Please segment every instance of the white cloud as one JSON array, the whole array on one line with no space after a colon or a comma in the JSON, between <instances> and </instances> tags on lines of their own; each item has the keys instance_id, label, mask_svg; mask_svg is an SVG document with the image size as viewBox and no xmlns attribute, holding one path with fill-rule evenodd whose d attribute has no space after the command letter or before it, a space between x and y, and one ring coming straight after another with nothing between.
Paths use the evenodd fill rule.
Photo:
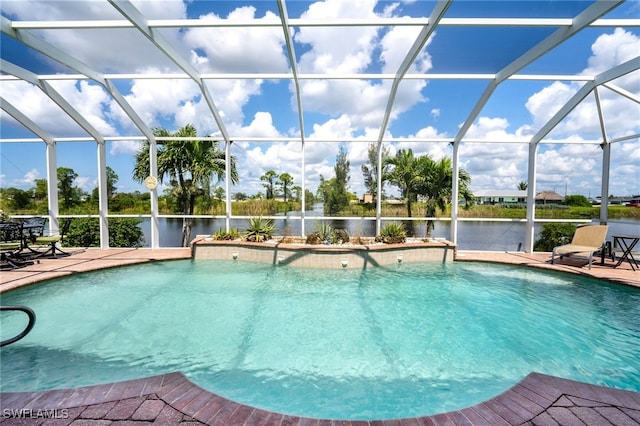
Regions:
<instances>
[{"instance_id":1,"label":"white cloud","mask_svg":"<svg viewBox=\"0 0 640 426\"><path fill-rule=\"evenodd\" d=\"M599 36L592 45L592 55L588 60L588 67L581 73L585 75L592 75L601 73L608 69L632 59L638 55L638 46L640 42L640 38L631 33L618 28L611 33ZM609 138L614 138L633 132L640 133L640 108L625 97L603 88L600 93ZM581 84L555 82L530 97L526 105L533 117L533 126L538 129L547 122L566 102L579 88ZM601 138L601 133L596 102L594 96L590 95L573 110L553 131L553 136L561 138L576 134L586 137ZM617 79L612 83L640 96L640 86L637 82L640 72L637 71ZM635 110L635 113L628 113Z\"/></svg>"},{"instance_id":2,"label":"white cloud","mask_svg":"<svg viewBox=\"0 0 640 426\"><path fill-rule=\"evenodd\" d=\"M570 192L586 194L600 189L601 165L601 150L593 145L573 144L549 146L539 150L537 161L537 190L563 190L566 182ZM494 144L488 145L464 144L461 153L461 159L472 176L472 188L477 189L502 189L515 188L514 184L526 179L527 157L527 146L523 144ZM479 117L469 130L466 137L497 141L522 138L526 140L553 117L577 91L583 83L568 83L556 81L530 96L525 105L532 117L532 123L523 125L513 133L509 132L509 119L502 117ZM638 36L617 28L613 33L600 36L592 45L593 55L588 59L589 65L582 74L597 74L637 56ZM577 141L602 138L596 103L591 94L573 110L548 136L558 140ZM608 137L612 138L640 132L640 110L637 105L626 98L607 89L602 89L600 93ZM630 151L634 142L614 144L612 151L612 182L621 182L624 188L616 187L628 194L638 192L640 180L636 171L636 179L620 178L613 180L614 176L629 175L628 160L622 155L613 153ZM637 84L639 71L618 79L613 83L639 95L640 88ZM635 141L635 152L639 150Z\"/></svg>"},{"instance_id":3,"label":"white cloud","mask_svg":"<svg viewBox=\"0 0 640 426\"><path fill-rule=\"evenodd\" d=\"M378 69L382 72L395 73L418 34L419 29L403 27L393 28L380 36L383 30L373 27L351 27L323 28L303 27L296 33L294 40L307 49L302 55L298 65L300 72L317 73L360 73L370 68ZM319 112L334 117L344 114L348 114L354 126L362 128L379 126L390 94L391 81L378 82L362 80L347 80L311 81L306 80L301 82L301 92L305 110ZM312 4L302 17L313 19L319 19L335 17L345 18L354 17L363 18L376 16L374 9L376 1L348 2L336 0L327 0ZM424 81L405 81L399 87L391 117L392 121L399 114L409 109L418 102L424 101L420 91L427 85ZM431 68L431 61L429 55L423 52L417 59L413 68L423 72ZM387 8L385 13L390 13L393 8Z\"/></svg>"},{"instance_id":4,"label":"white cloud","mask_svg":"<svg viewBox=\"0 0 640 426\"><path fill-rule=\"evenodd\" d=\"M396 72L419 31L416 27L379 28L362 26L330 28L301 27L293 35L301 73ZM289 67L281 28L209 28L158 30L184 58L202 72L287 72ZM357 137L376 140L392 81L340 80L302 80L301 85L306 124L312 138L341 139ZM150 48L150 42L134 29L105 36L106 30L44 31L40 33L46 40L100 71L153 72L177 71L177 67L161 54ZM117 82L128 100L147 125L174 128L192 123L202 135L218 132L218 128L197 85L189 80L138 80L125 87L126 82ZM293 83L289 84L288 102L277 99L263 99L264 80L215 80L206 82L230 134L251 137L279 137L283 134L298 134L298 129L279 129L281 121L276 109L266 112L263 107L247 109L252 101L293 105ZM460 155L466 169L472 173L474 189L506 189L526 178L527 145L523 144L463 144ZM531 115L531 122L512 129L513 121L510 114L479 117L469 130L467 137L497 141L530 136L550 119L581 86L577 83L554 82L528 98L525 106ZM86 82L58 81L54 85L103 135L138 133L131 121L100 86ZM301 176L300 143L255 144L237 143L237 154L241 167L241 184L261 189L258 175L271 168ZM78 136L85 133L37 89L30 84L2 81L3 96L53 135ZM575 145L545 147L539 155L539 185L551 185L569 172L572 181L582 179L593 187L599 178L599 152L592 159L589 151L574 151ZM22 19L64 20L69 19L123 19L107 2L4 1L2 7L4 12ZM598 73L638 55L639 37L628 31L616 29L597 38L591 46L592 54L584 66L584 74ZM325 0L311 3L301 17L313 19L388 16L401 14L401 3L390 3L377 13L375 0L348 2L341 0ZM640 131L638 104L604 87L600 93L610 139ZM567 139L600 137L595 101L590 96L553 131L553 138ZM638 141L616 143L612 150L612 181L622 182L625 191L638 192ZM307 143L305 150L308 185L316 184L318 175L331 176L339 143ZM427 100L426 81L408 80L401 84L391 116L392 121L400 114ZM150 1L138 0L133 2L149 19L186 17L187 3L177 0ZM275 13L268 11L259 17L253 6L239 6L223 17L212 12L199 18L213 23L222 19L241 20L279 21ZM348 157L352 164L352 189L360 191L360 167L366 160L367 142L348 145ZM390 146L394 150L411 147L416 155L451 156L448 144L415 144L400 140ZM639 71L617 79L612 83L639 95ZM138 150L138 141L112 142L110 154L131 154ZM427 44L412 68L418 72L430 71L433 61ZM446 132L433 127L423 127L414 136L428 138L445 136ZM438 120L440 126L446 126L437 105L423 115Z\"/></svg>"},{"instance_id":5,"label":"white cloud","mask_svg":"<svg viewBox=\"0 0 640 426\"><path fill-rule=\"evenodd\" d=\"M509 125L508 119L501 117L496 117L492 118L488 117L479 117L476 123L471 126L465 136L472 139L484 139L490 141L500 141L513 140L516 135L506 132Z\"/></svg>"},{"instance_id":6,"label":"white cloud","mask_svg":"<svg viewBox=\"0 0 640 426\"><path fill-rule=\"evenodd\" d=\"M40 178L40 173L37 169L32 169L26 173L21 181L25 184L35 184L35 180L39 178Z\"/></svg>"},{"instance_id":7,"label":"white cloud","mask_svg":"<svg viewBox=\"0 0 640 426\"><path fill-rule=\"evenodd\" d=\"M141 141L111 141L111 147L109 151L110 154L115 156L120 154L131 155L135 155L139 150L141 146Z\"/></svg>"},{"instance_id":8,"label":"white cloud","mask_svg":"<svg viewBox=\"0 0 640 426\"><path fill-rule=\"evenodd\" d=\"M38 88L32 84L20 81L6 81L1 84L3 97L16 108L24 113L37 125L54 136L84 136L88 135L69 116ZM87 119L102 130L110 129L105 123L92 114L96 110L87 106L93 104L99 105L100 99L98 92L88 88L88 85L82 85L82 90L78 91L73 82L65 82L67 90L63 90L63 95L72 97L69 101L87 96L80 113L87 114Z\"/></svg>"},{"instance_id":9,"label":"white cloud","mask_svg":"<svg viewBox=\"0 0 640 426\"><path fill-rule=\"evenodd\" d=\"M209 28L193 28L185 31L184 42L191 50L192 60L198 65L198 69L202 72L217 72L221 73L240 72L286 72L288 67L284 49L284 35L279 27L215 28ZM255 16L256 9L252 6L244 6L234 10L225 18L229 20L238 20L273 21L279 23L278 17L273 12L268 12L261 19ZM210 13L198 19L215 24L223 19L214 13Z\"/></svg>"}]
</instances>

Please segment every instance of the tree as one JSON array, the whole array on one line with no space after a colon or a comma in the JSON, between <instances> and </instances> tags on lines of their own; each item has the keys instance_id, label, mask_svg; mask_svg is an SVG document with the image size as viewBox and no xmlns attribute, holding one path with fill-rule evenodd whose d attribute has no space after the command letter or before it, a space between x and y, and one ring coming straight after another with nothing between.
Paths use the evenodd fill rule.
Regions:
<instances>
[{"instance_id":1,"label":"tree","mask_svg":"<svg viewBox=\"0 0 640 426\"><path fill-rule=\"evenodd\" d=\"M263 174L260 179L266 183L262 185L266 188L266 199L271 199L275 198L274 188L275 180L279 175L273 170L269 170Z\"/></svg>"},{"instance_id":2,"label":"tree","mask_svg":"<svg viewBox=\"0 0 640 426\"><path fill-rule=\"evenodd\" d=\"M406 150L399 150L394 157L387 157L384 164L391 169L382 177L386 180L395 185L400 189L401 195L406 201L407 205L407 216L412 218L412 203L417 201L417 194L415 190L415 181L418 173L417 169L418 165L416 158L413 154L412 149Z\"/></svg>"},{"instance_id":3,"label":"tree","mask_svg":"<svg viewBox=\"0 0 640 426\"><path fill-rule=\"evenodd\" d=\"M108 198L112 198L115 194L117 190L117 183L119 178L115 171L110 167L106 165L106 172L107 180L106 184L107 188L107 194Z\"/></svg>"},{"instance_id":4,"label":"tree","mask_svg":"<svg viewBox=\"0 0 640 426\"><path fill-rule=\"evenodd\" d=\"M238 192L233 195L233 199L237 201L243 201L248 199L249 198L247 194L242 192Z\"/></svg>"},{"instance_id":5,"label":"tree","mask_svg":"<svg viewBox=\"0 0 640 426\"><path fill-rule=\"evenodd\" d=\"M451 200L453 183L453 173L452 162L450 158L444 157L438 161L434 161L430 156L426 155L418 158L417 163L415 183L415 190L418 195L425 197L426 201L426 217L435 217L438 209L444 211L450 202L458 202L458 200ZM473 203L473 195L470 189L471 177L465 170L460 169L458 178L459 190L459 197L465 200L465 208L469 208ZM426 237L430 239L434 227L434 223L433 219L427 219Z\"/></svg>"},{"instance_id":6,"label":"tree","mask_svg":"<svg viewBox=\"0 0 640 426\"><path fill-rule=\"evenodd\" d=\"M225 189L220 186L219 186L215 188L214 192L214 196L217 200L221 201L224 199L225 195Z\"/></svg>"},{"instance_id":7,"label":"tree","mask_svg":"<svg viewBox=\"0 0 640 426\"><path fill-rule=\"evenodd\" d=\"M321 178L321 186L323 186L324 206L325 213L330 214L335 214L347 207L349 204L349 196L347 192L347 184L350 179L349 174L350 163L347 159L346 152L342 145L336 158L336 162L334 167L335 177L327 181Z\"/></svg>"},{"instance_id":8,"label":"tree","mask_svg":"<svg viewBox=\"0 0 640 426\"><path fill-rule=\"evenodd\" d=\"M46 178L43 178L39 179L35 179L35 184L34 197L36 201L41 201L47 199L48 195L48 182Z\"/></svg>"},{"instance_id":9,"label":"tree","mask_svg":"<svg viewBox=\"0 0 640 426\"><path fill-rule=\"evenodd\" d=\"M32 204L33 190L23 190L12 187L1 190L1 195L3 202L6 206L7 210L16 211L20 211L28 208Z\"/></svg>"},{"instance_id":10,"label":"tree","mask_svg":"<svg viewBox=\"0 0 640 426\"><path fill-rule=\"evenodd\" d=\"M522 181L518 183L517 189L520 190L527 190L528 186L528 184L526 182Z\"/></svg>"},{"instance_id":11,"label":"tree","mask_svg":"<svg viewBox=\"0 0 640 426\"><path fill-rule=\"evenodd\" d=\"M329 181L325 179L323 175L320 175L319 178L320 182L317 189L316 193L315 198L319 200L325 201L328 193L330 190L330 186Z\"/></svg>"},{"instance_id":12,"label":"tree","mask_svg":"<svg viewBox=\"0 0 640 426\"><path fill-rule=\"evenodd\" d=\"M378 188L378 166L377 168L378 161L379 145L375 143L371 143L368 148L368 156L369 164L362 164L361 169L363 174L365 187L370 194L372 195L374 204L377 200ZM382 150L382 177L387 172L390 166L385 160L389 157L389 148L387 147ZM381 181L380 194L384 195L383 185L384 187L384 181Z\"/></svg>"},{"instance_id":13,"label":"tree","mask_svg":"<svg viewBox=\"0 0 640 426\"><path fill-rule=\"evenodd\" d=\"M117 190L117 183L119 178L115 171L110 167L106 165L106 172L107 180L106 184L107 188L107 195L108 199L112 199L115 195ZM97 203L99 196L99 189L97 186L92 193L92 197Z\"/></svg>"},{"instance_id":14,"label":"tree","mask_svg":"<svg viewBox=\"0 0 640 426\"><path fill-rule=\"evenodd\" d=\"M225 153L218 148L218 141L208 141L195 140L191 141L175 140L166 140L158 147L157 160L159 182L164 183L167 177L180 210L185 215L193 215L197 197L206 199L210 198L211 181L215 176L218 181L224 180L226 166ZM146 141L136 155L136 163L134 167L133 176L136 181L141 182L150 174L149 157L149 142ZM193 125L189 124L172 133L159 127L152 131L156 137L197 138L197 131ZM183 246L188 246L191 232L192 219L185 217L183 223ZM235 165L235 157L230 157L230 173L232 183L237 183L238 177Z\"/></svg>"},{"instance_id":15,"label":"tree","mask_svg":"<svg viewBox=\"0 0 640 426\"><path fill-rule=\"evenodd\" d=\"M302 198L302 187L298 185L294 185L292 188L293 196L295 201L300 202Z\"/></svg>"},{"instance_id":16,"label":"tree","mask_svg":"<svg viewBox=\"0 0 640 426\"><path fill-rule=\"evenodd\" d=\"M291 188L290 188L293 183L293 178L290 174L285 172L285 173L280 174L278 177L279 181L279 185L282 189L283 197L285 202L287 201L287 197L291 192Z\"/></svg>"},{"instance_id":17,"label":"tree","mask_svg":"<svg viewBox=\"0 0 640 426\"><path fill-rule=\"evenodd\" d=\"M592 205L588 198L582 195L567 195L564 199L564 204L569 205L567 206L587 207L591 207Z\"/></svg>"},{"instance_id":18,"label":"tree","mask_svg":"<svg viewBox=\"0 0 640 426\"><path fill-rule=\"evenodd\" d=\"M57 175L59 195L62 199L61 207L64 209L68 209L79 202L79 194L77 190L73 185L74 182L78 175L72 168L60 167L57 170Z\"/></svg>"}]
</instances>

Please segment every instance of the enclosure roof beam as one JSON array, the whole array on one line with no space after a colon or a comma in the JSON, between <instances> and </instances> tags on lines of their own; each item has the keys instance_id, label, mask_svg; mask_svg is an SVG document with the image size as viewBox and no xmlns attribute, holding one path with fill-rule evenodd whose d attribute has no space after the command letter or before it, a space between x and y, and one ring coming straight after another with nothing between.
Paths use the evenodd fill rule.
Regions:
<instances>
[{"instance_id":1,"label":"enclosure roof beam","mask_svg":"<svg viewBox=\"0 0 640 426\"><path fill-rule=\"evenodd\" d=\"M71 69L84 75L102 85L129 117L139 130L150 140L154 139L153 133L117 89L103 74L96 71L47 42L27 32L13 30L11 21L3 16L0 16L0 30L7 35L38 51L48 57L66 66Z\"/></svg>"},{"instance_id":2,"label":"enclosure roof beam","mask_svg":"<svg viewBox=\"0 0 640 426\"><path fill-rule=\"evenodd\" d=\"M297 72L297 80L392 80L396 78L396 74L384 73L364 73L360 74L344 73L321 74L315 73L301 73ZM228 79L241 80L253 80L257 79L272 80L288 80L293 79L293 73L203 73L199 76L204 80L224 80ZM433 73L408 73L403 76L403 80L492 80L496 78L496 74L481 73L457 73L453 74ZM522 81L593 81L594 75L549 74L532 75L528 74L517 74L507 78L507 80ZM163 79L192 79L187 73L121 73L115 74L105 73L104 78L111 80L140 80ZM90 78L82 74L42 74L37 76L41 80L85 80ZM0 81L16 80L16 77L8 75L0 75Z\"/></svg>"},{"instance_id":3,"label":"enclosure roof beam","mask_svg":"<svg viewBox=\"0 0 640 426\"><path fill-rule=\"evenodd\" d=\"M280 16L290 64L294 82L296 98L298 109L298 115L302 145L305 141L305 132L302 102L300 93L301 93L299 81L299 76L297 68L296 56L293 41L292 39L288 22L288 14L284 0L278 0L278 7Z\"/></svg>"},{"instance_id":4,"label":"enclosure roof beam","mask_svg":"<svg viewBox=\"0 0 640 426\"><path fill-rule=\"evenodd\" d=\"M577 91L554 115L531 139L531 143L537 144L581 102L596 86L607 83L610 81L637 70L640 69L640 56L621 64L596 76L593 82L588 82Z\"/></svg>"},{"instance_id":5,"label":"enclosure roof beam","mask_svg":"<svg viewBox=\"0 0 640 426\"><path fill-rule=\"evenodd\" d=\"M571 25L559 28L546 38L509 64L496 74L496 78L489 83L475 105L467 118L456 135L454 143L459 143L463 138L486 104L499 84L513 75L534 61L578 32L586 27L591 23L623 2L623 0L610 1L608 0L600 0L590 6L573 19Z\"/></svg>"},{"instance_id":6,"label":"enclosure roof beam","mask_svg":"<svg viewBox=\"0 0 640 426\"><path fill-rule=\"evenodd\" d=\"M639 96L620 87L612 83L609 82L601 84L605 87L627 98L636 103L640 104L640 96Z\"/></svg>"},{"instance_id":7,"label":"enclosure roof beam","mask_svg":"<svg viewBox=\"0 0 640 426\"><path fill-rule=\"evenodd\" d=\"M198 85L205 99L225 142L231 142L229 138L228 133L209 90L198 71L178 53L170 43L158 32L148 25L146 18L139 11L134 5L127 0L109 0L113 7L119 11L123 16L133 23L135 27L165 55L181 69L190 76L193 81Z\"/></svg>"},{"instance_id":8,"label":"enclosure roof beam","mask_svg":"<svg viewBox=\"0 0 640 426\"><path fill-rule=\"evenodd\" d=\"M104 138L96 128L81 114L54 88L46 81L41 80L33 73L3 59L0 59L0 71L11 74L35 85L55 103L73 120L99 143L104 143Z\"/></svg>"},{"instance_id":9,"label":"enclosure roof beam","mask_svg":"<svg viewBox=\"0 0 640 426\"><path fill-rule=\"evenodd\" d=\"M41 139L48 145L55 144L53 136L43 129L10 103L0 96L0 108L6 112L12 117L32 132Z\"/></svg>"},{"instance_id":10,"label":"enclosure roof beam","mask_svg":"<svg viewBox=\"0 0 640 426\"><path fill-rule=\"evenodd\" d=\"M11 20L3 16L0 16L0 28L3 33L38 51L64 65L94 80L101 84L105 84L104 76L100 73L95 71L85 64L36 36L27 31L18 31L13 28Z\"/></svg>"},{"instance_id":11,"label":"enclosure roof beam","mask_svg":"<svg viewBox=\"0 0 640 426\"><path fill-rule=\"evenodd\" d=\"M393 81L390 93L380 127L378 139L378 146L382 143L388 124L399 86L404 76L414 62L445 13L451 4L449 0L440 0L435 6L429 18L428 22L422 29L400 65Z\"/></svg>"},{"instance_id":12,"label":"enclosure roof beam","mask_svg":"<svg viewBox=\"0 0 640 426\"><path fill-rule=\"evenodd\" d=\"M296 18L288 20L288 25L295 27L316 27L337 26L360 27L385 26L424 26L429 25L429 18L390 17L370 17L365 19L351 18L344 18L333 20ZM571 18L472 18L442 18L438 25L442 27L454 27L458 26L471 27L511 27L516 26L525 27L560 27L572 25ZM281 26L281 22L276 20L260 19L222 19L214 21L201 19L150 19L146 22L150 28L194 28L275 27ZM134 28L134 24L127 20L70 20L40 21L24 20L11 23L15 30L70 29L83 29ZM589 27L640 27L640 19L626 18L621 19L603 18L591 22Z\"/></svg>"}]
</instances>

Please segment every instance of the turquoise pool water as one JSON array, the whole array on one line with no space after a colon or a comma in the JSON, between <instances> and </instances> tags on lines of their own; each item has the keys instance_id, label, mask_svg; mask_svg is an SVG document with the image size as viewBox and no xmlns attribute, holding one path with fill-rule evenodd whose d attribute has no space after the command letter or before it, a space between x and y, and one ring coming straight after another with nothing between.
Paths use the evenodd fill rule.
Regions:
<instances>
[{"instance_id":1,"label":"turquoise pool water","mask_svg":"<svg viewBox=\"0 0 640 426\"><path fill-rule=\"evenodd\" d=\"M88 273L17 290L1 296L1 304L27 304L38 313L34 330L23 340L0 350L1 391L16 391L70 387L136 378L180 370L200 386L236 401L276 411L313 417L355 419L392 418L429 414L461 408L495 396L534 371L592 383L640 391L640 290L578 277L482 263L399 265L365 270L308 270L242 262L185 260L140 265ZM27 317L3 312L2 339L18 332Z\"/></svg>"}]
</instances>

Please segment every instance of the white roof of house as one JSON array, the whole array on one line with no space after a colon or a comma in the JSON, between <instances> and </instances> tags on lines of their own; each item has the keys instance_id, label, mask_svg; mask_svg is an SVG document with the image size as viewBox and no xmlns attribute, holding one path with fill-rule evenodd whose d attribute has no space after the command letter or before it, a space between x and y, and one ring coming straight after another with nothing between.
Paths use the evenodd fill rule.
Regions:
<instances>
[{"instance_id":1,"label":"white roof of house","mask_svg":"<svg viewBox=\"0 0 640 426\"><path fill-rule=\"evenodd\" d=\"M476 198L481 197L508 197L527 198L527 190L481 190L479 191L474 191L474 195Z\"/></svg>"}]
</instances>

